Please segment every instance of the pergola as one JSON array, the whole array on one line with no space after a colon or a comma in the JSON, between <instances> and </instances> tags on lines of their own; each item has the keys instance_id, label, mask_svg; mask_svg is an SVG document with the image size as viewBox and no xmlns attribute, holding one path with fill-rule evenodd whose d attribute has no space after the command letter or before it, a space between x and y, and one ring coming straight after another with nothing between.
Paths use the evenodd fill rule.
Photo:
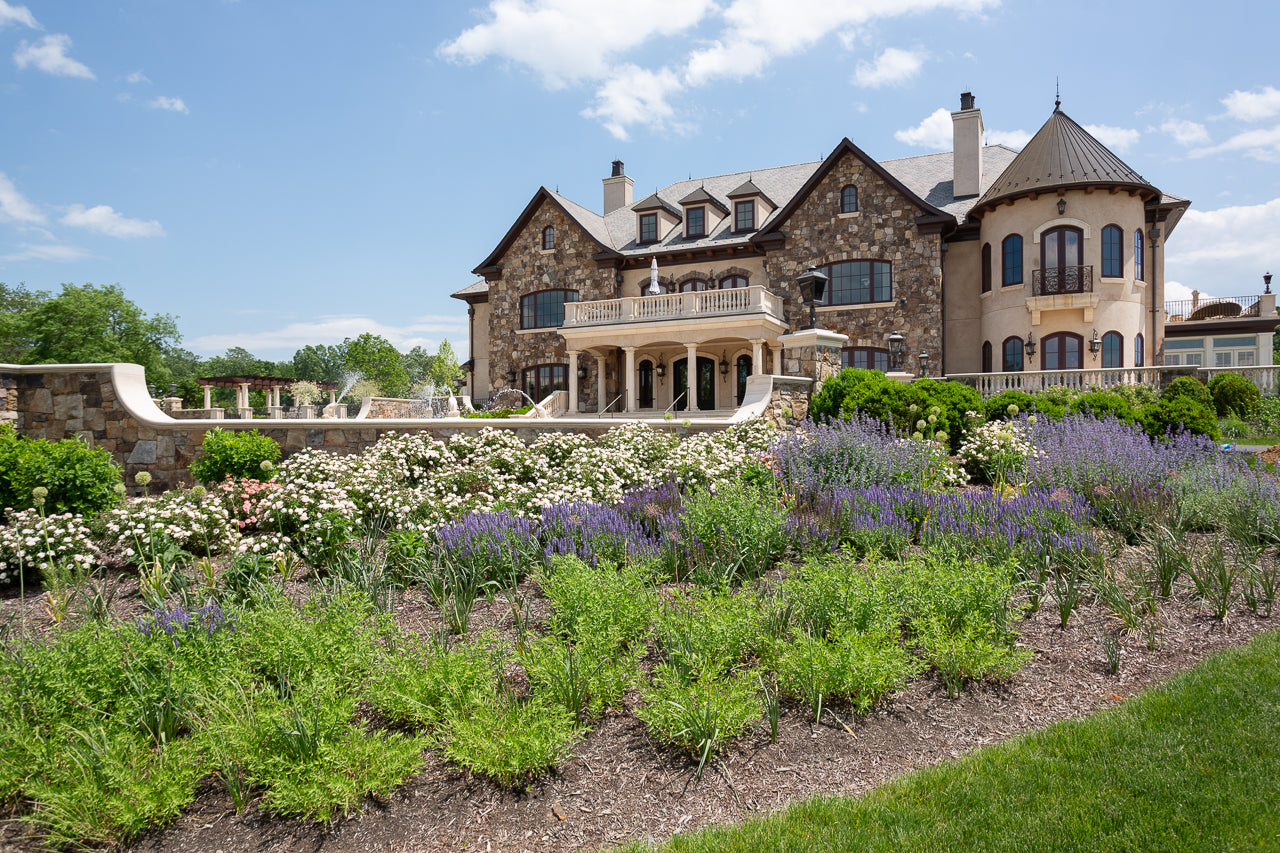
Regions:
<instances>
[{"instance_id":1,"label":"pergola","mask_svg":"<svg viewBox=\"0 0 1280 853\"><path fill-rule=\"evenodd\" d=\"M232 375L230 376L202 377L195 381L204 388L204 409L211 408L210 388L215 387L236 388L236 409L249 409L249 390L263 390L268 392L268 406L281 407L280 391L299 380L290 378L246 375ZM336 393L340 387L337 383L309 380L323 390L329 391L331 402L336 402Z\"/></svg>"}]
</instances>

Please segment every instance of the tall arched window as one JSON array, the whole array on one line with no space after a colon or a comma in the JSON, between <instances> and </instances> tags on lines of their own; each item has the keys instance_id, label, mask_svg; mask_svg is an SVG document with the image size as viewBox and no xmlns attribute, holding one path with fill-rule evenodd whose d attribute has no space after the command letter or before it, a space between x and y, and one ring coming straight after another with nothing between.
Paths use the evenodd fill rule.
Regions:
<instances>
[{"instance_id":1,"label":"tall arched window","mask_svg":"<svg viewBox=\"0 0 1280 853\"><path fill-rule=\"evenodd\" d=\"M1141 228L1135 230L1134 235L1134 278L1139 281L1145 281L1144 268L1145 251L1144 250L1144 237Z\"/></svg>"},{"instance_id":2,"label":"tall arched window","mask_svg":"<svg viewBox=\"0 0 1280 853\"><path fill-rule=\"evenodd\" d=\"M841 191L841 200L840 213L850 213L857 212L858 208L858 198L857 187L850 185L843 187Z\"/></svg>"},{"instance_id":3,"label":"tall arched window","mask_svg":"<svg viewBox=\"0 0 1280 853\"><path fill-rule=\"evenodd\" d=\"M990 292L992 288L992 268L991 247L989 243L985 243L981 250L981 292L986 293Z\"/></svg>"},{"instance_id":4,"label":"tall arched window","mask_svg":"<svg viewBox=\"0 0 1280 853\"><path fill-rule=\"evenodd\" d=\"M1011 336L1002 343L1002 371L1009 372L1023 371L1024 367L1023 354L1023 340L1017 336Z\"/></svg>"},{"instance_id":5,"label":"tall arched window","mask_svg":"<svg viewBox=\"0 0 1280 853\"><path fill-rule=\"evenodd\" d=\"M730 275L720 280L719 285L720 289L730 289L743 288L748 286L748 281L746 277L739 275Z\"/></svg>"},{"instance_id":6,"label":"tall arched window","mask_svg":"<svg viewBox=\"0 0 1280 853\"><path fill-rule=\"evenodd\" d=\"M1123 336L1115 331L1109 331L1102 336L1102 368L1123 368Z\"/></svg>"},{"instance_id":7,"label":"tall arched window","mask_svg":"<svg viewBox=\"0 0 1280 853\"><path fill-rule=\"evenodd\" d=\"M1041 236L1041 268L1033 295L1038 296L1085 292L1091 288L1091 282L1087 281L1087 271L1082 268L1082 253L1083 233L1081 229L1071 226L1060 226L1044 231Z\"/></svg>"},{"instance_id":8,"label":"tall arched window","mask_svg":"<svg viewBox=\"0 0 1280 853\"><path fill-rule=\"evenodd\" d=\"M553 226L547 226L542 230L541 243L541 247L543 251L555 249L555 230Z\"/></svg>"},{"instance_id":9,"label":"tall arched window","mask_svg":"<svg viewBox=\"0 0 1280 853\"><path fill-rule=\"evenodd\" d=\"M1021 235L1013 234L1006 237L1002 244L1002 286L1009 286L1023 283L1023 243Z\"/></svg>"},{"instance_id":10,"label":"tall arched window","mask_svg":"<svg viewBox=\"0 0 1280 853\"><path fill-rule=\"evenodd\" d=\"M643 408L652 408L654 404L654 369L652 361L645 359L640 362L638 368L637 387L638 407Z\"/></svg>"},{"instance_id":11,"label":"tall arched window","mask_svg":"<svg viewBox=\"0 0 1280 853\"><path fill-rule=\"evenodd\" d=\"M1042 337L1040 350L1041 351L1041 370L1059 370L1080 369L1082 365L1083 337L1077 333L1061 332Z\"/></svg>"},{"instance_id":12,"label":"tall arched window","mask_svg":"<svg viewBox=\"0 0 1280 853\"><path fill-rule=\"evenodd\" d=\"M744 354L736 358L737 400L737 404L741 406L745 397L747 378L752 374L752 356Z\"/></svg>"},{"instance_id":13,"label":"tall arched window","mask_svg":"<svg viewBox=\"0 0 1280 853\"><path fill-rule=\"evenodd\" d=\"M1134 367L1145 367L1144 335L1140 333L1135 336L1134 343Z\"/></svg>"},{"instance_id":14,"label":"tall arched window","mask_svg":"<svg viewBox=\"0 0 1280 853\"><path fill-rule=\"evenodd\" d=\"M988 373L992 372L993 366L993 349L990 341L983 341L981 354L982 364L981 369L983 373Z\"/></svg>"},{"instance_id":15,"label":"tall arched window","mask_svg":"<svg viewBox=\"0 0 1280 853\"><path fill-rule=\"evenodd\" d=\"M1106 225L1102 231L1102 277L1113 277L1117 278L1123 276L1123 230L1117 225Z\"/></svg>"}]
</instances>

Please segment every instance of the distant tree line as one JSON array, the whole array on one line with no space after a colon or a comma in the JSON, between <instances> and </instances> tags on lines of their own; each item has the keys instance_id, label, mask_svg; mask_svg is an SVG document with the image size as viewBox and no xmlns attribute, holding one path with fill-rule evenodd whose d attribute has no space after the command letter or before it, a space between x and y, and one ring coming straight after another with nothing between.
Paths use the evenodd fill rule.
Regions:
<instances>
[{"instance_id":1,"label":"distant tree line","mask_svg":"<svg viewBox=\"0 0 1280 853\"><path fill-rule=\"evenodd\" d=\"M301 380L333 382L343 386L359 383L353 393L394 397L420 396L432 387L451 390L461 371L451 344L445 339L434 354L419 346L403 353L381 336L365 333L334 345L308 345L296 351L290 360L275 362L258 357L238 346L221 355L204 358L179 346L181 337L175 317L165 314L149 315L128 299L119 285L64 284L58 295L0 283L0 362L22 364L129 362L144 366L148 383L168 397L171 385L187 406L202 405L203 391L196 380L203 377L231 375L262 375ZM233 389L214 389L214 400L225 405L233 399ZM264 405L263 392L254 392L253 405Z\"/></svg>"}]
</instances>

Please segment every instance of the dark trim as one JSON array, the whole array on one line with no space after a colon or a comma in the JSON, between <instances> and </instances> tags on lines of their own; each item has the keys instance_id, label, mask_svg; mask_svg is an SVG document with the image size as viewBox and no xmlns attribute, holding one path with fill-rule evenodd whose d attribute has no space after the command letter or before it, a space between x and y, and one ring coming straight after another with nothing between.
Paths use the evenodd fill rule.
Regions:
<instances>
[{"instance_id":1,"label":"dark trim","mask_svg":"<svg viewBox=\"0 0 1280 853\"><path fill-rule=\"evenodd\" d=\"M1239 333L1273 332L1280 327L1280 316L1271 318L1251 318L1246 320L1224 321L1197 321L1170 323L1164 325L1164 339L1200 337L1206 335L1217 335Z\"/></svg>"},{"instance_id":2,"label":"dark trim","mask_svg":"<svg viewBox=\"0 0 1280 853\"><path fill-rule=\"evenodd\" d=\"M527 225L543 202L550 201L571 221L575 223L591 241L605 250L611 249L599 242L583 224L559 202L553 193L544 186L539 188L493 251L472 272L490 279L501 273L502 268L499 262L507 251Z\"/></svg>"}]
</instances>

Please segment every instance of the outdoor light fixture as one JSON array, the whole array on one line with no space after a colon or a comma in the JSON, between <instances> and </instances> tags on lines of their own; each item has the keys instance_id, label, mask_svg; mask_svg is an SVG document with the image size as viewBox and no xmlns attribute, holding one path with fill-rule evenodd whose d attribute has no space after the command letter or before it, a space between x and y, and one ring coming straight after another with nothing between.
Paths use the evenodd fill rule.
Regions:
<instances>
[{"instance_id":1,"label":"outdoor light fixture","mask_svg":"<svg viewBox=\"0 0 1280 853\"><path fill-rule=\"evenodd\" d=\"M1059 198L1057 204L1057 208L1059 215L1064 215L1066 208L1066 203L1065 198Z\"/></svg>"},{"instance_id":2,"label":"outdoor light fixture","mask_svg":"<svg viewBox=\"0 0 1280 853\"><path fill-rule=\"evenodd\" d=\"M719 371L722 376L726 376L729 371L729 364L727 361L727 350L722 350L722 357L719 363Z\"/></svg>"},{"instance_id":3,"label":"outdoor light fixture","mask_svg":"<svg viewBox=\"0 0 1280 853\"><path fill-rule=\"evenodd\" d=\"M658 377L661 378L665 377L666 373L666 367L664 363L660 357L655 368L655 372Z\"/></svg>"},{"instance_id":4,"label":"outdoor light fixture","mask_svg":"<svg viewBox=\"0 0 1280 853\"><path fill-rule=\"evenodd\" d=\"M1271 292L1270 287L1272 276L1271 272L1266 272L1263 277L1265 286L1264 293L1269 295Z\"/></svg>"},{"instance_id":5,"label":"outdoor light fixture","mask_svg":"<svg viewBox=\"0 0 1280 853\"><path fill-rule=\"evenodd\" d=\"M1093 331L1093 335L1089 342L1089 350L1096 361L1097 355L1101 348L1101 341L1095 328Z\"/></svg>"},{"instance_id":6,"label":"outdoor light fixture","mask_svg":"<svg viewBox=\"0 0 1280 853\"><path fill-rule=\"evenodd\" d=\"M577 368L576 373L579 380L583 380L587 378L588 373L587 369L585 365L579 365Z\"/></svg>"},{"instance_id":7,"label":"outdoor light fixture","mask_svg":"<svg viewBox=\"0 0 1280 853\"><path fill-rule=\"evenodd\" d=\"M927 365L930 357L928 351L921 351L918 356L918 360L920 365L920 375L922 378L927 376Z\"/></svg>"},{"instance_id":8,"label":"outdoor light fixture","mask_svg":"<svg viewBox=\"0 0 1280 853\"><path fill-rule=\"evenodd\" d=\"M802 302L809 307L809 323L806 328L811 329L816 328L816 306L823 300L828 280L828 276L813 265L809 265L806 271L797 278L796 283L800 291Z\"/></svg>"},{"instance_id":9,"label":"outdoor light fixture","mask_svg":"<svg viewBox=\"0 0 1280 853\"><path fill-rule=\"evenodd\" d=\"M513 368L512 370L508 370L505 374L505 379L509 384L514 385L517 376L516 372Z\"/></svg>"},{"instance_id":10,"label":"outdoor light fixture","mask_svg":"<svg viewBox=\"0 0 1280 853\"><path fill-rule=\"evenodd\" d=\"M888 337L889 350L890 354L891 370L897 371L901 369L901 362L905 347L905 338L901 333L895 330Z\"/></svg>"},{"instance_id":11,"label":"outdoor light fixture","mask_svg":"<svg viewBox=\"0 0 1280 853\"><path fill-rule=\"evenodd\" d=\"M1023 344L1025 354L1028 358L1035 355L1037 343L1034 337L1034 332L1029 332Z\"/></svg>"}]
</instances>

